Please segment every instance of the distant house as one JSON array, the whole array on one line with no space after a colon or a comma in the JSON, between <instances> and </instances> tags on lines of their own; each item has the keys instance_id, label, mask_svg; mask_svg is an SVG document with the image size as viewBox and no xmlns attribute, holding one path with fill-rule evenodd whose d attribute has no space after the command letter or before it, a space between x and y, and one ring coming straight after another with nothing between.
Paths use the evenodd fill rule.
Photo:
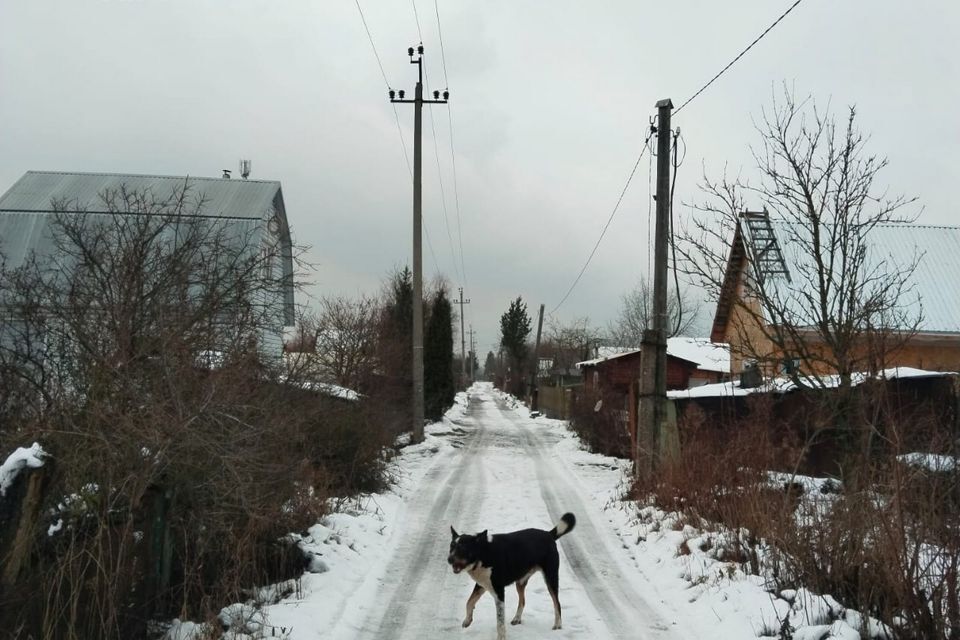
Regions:
<instances>
[{"instance_id":1,"label":"distant house","mask_svg":"<svg viewBox=\"0 0 960 640\"><path fill-rule=\"evenodd\" d=\"M209 221L211 228L226 230L221 237L238 245L230 250L257 252L270 258L265 262L271 273L264 276L279 283L260 302L270 315L262 326L260 347L264 353L279 358L283 348L284 326L294 325L294 289L291 239L280 181L121 174L29 171L0 197L0 253L5 269L16 269L34 256L42 260L55 256L56 246L52 222L56 215L83 214L89 221L114 224L121 218L137 218L136 208L111 209L104 204L104 193L143 193L161 200L187 188L190 198L202 201L202 206L185 208L182 215Z\"/></svg>"},{"instance_id":2,"label":"distant house","mask_svg":"<svg viewBox=\"0 0 960 640\"><path fill-rule=\"evenodd\" d=\"M794 354L781 352L766 338L757 318L768 326L775 326L775 321L750 293L751 282L761 278L789 305L794 305L787 317L797 318L790 326L803 336L804 346L812 351L823 350L818 332L808 320L815 316L803 307L810 304L811 275L819 272L810 257L796 248L797 227L771 218L765 213L743 213L735 229L711 332L711 341L730 345L732 375L738 376L756 364L768 378L786 373L798 365ZM858 369L901 367L940 371L960 370L960 254L960 227L951 227L885 223L872 228L867 239L868 266L872 277L882 282L884 269L893 270L916 263L916 267L909 280L910 287L901 300L907 312L914 311L921 320L915 332L903 346L885 353L883 362L857 364ZM906 331L914 327L896 326L902 316L891 314L892 320L885 330ZM803 373L820 376L835 373L825 366L818 365ZM922 308L911 308L918 299ZM759 353L763 362L754 362Z\"/></svg>"},{"instance_id":3,"label":"distant house","mask_svg":"<svg viewBox=\"0 0 960 640\"><path fill-rule=\"evenodd\" d=\"M686 389L692 386L721 382L729 375L729 353L725 346L715 344L704 338L674 337L667 340L667 365L666 380L668 389ZM641 350L612 347L598 347L595 352L597 357L576 364L582 375L584 391L601 393L605 396L622 396L625 409L629 401L631 385L637 381L640 370Z\"/></svg>"}]
</instances>

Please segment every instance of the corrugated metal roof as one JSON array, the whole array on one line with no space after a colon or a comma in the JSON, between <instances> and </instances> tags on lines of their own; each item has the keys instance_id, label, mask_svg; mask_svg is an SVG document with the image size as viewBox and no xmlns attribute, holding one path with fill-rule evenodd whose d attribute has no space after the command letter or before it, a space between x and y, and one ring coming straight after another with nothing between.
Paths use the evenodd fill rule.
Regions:
<instances>
[{"instance_id":1,"label":"corrugated metal roof","mask_svg":"<svg viewBox=\"0 0 960 640\"><path fill-rule=\"evenodd\" d=\"M7 268L16 268L22 265L32 253L42 260L54 254L56 245L50 222L52 214L25 211L17 212L6 211L0 213L0 253ZM237 247L253 250L260 246L265 227L259 219L208 219L209 223L224 229L226 234L223 238ZM116 220L114 214L101 214L87 213L87 221L91 226ZM168 234L175 233L172 226Z\"/></svg>"},{"instance_id":2,"label":"corrugated metal roof","mask_svg":"<svg viewBox=\"0 0 960 640\"><path fill-rule=\"evenodd\" d=\"M868 237L867 270L883 264L888 273L895 273L917 262L917 266L907 283L913 288L904 293L900 301L906 311L913 311L922 316L920 330L929 333L960 333L960 227L918 225L920 224L891 223L874 226ZM805 254L797 239L798 226L771 219L787 269L791 275L790 281L781 277L775 280L775 287L785 295L800 301L801 290L814 286L803 275L803 269L813 270L811 256ZM797 303L796 316L801 319L812 314ZM744 229L745 242L752 243L749 230ZM923 309L916 308L918 298Z\"/></svg>"},{"instance_id":3,"label":"corrugated metal roof","mask_svg":"<svg viewBox=\"0 0 960 640\"><path fill-rule=\"evenodd\" d=\"M50 211L52 201L66 200L80 209L91 211L104 211L101 193L122 188L132 192L149 191L156 197L162 199L187 185L191 198L204 200L201 214L210 216L266 219L273 213L275 200L281 188L280 182L234 179L122 174L27 171L0 199L0 210L23 211Z\"/></svg>"}]
</instances>

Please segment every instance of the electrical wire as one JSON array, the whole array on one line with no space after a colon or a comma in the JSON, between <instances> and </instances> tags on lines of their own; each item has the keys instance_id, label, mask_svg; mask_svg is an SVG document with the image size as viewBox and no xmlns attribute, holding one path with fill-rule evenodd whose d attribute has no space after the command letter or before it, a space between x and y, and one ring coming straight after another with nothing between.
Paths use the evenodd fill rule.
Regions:
<instances>
[{"instance_id":1,"label":"electrical wire","mask_svg":"<svg viewBox=\"0 0 960 640\"><path fill-rule=\"evenodd\" d=\"M686 155L686 146L684 142L684 151L683 158L678 160L677 156L678 140L681 137L679 127L673 137L672 154L671 162L673 166L673 173L669 196L669 237L672 256L672 267L674 279L675 291L677 299L677 312L675 325L671 335L677 335L680 331L682 324L683 311L682 307L677 266L676 249L676 245L674 231L674 213L673 206L675 189L678 169Z\"/></svg>"},{"instance_id":2,"label":"electrical wire","mask_svg":"<svg viewBox=\"0 0 960 640\"><path fill-rule=\"evenodd\" d=\"M360 4L359 0L355 0L361 19L369 40L384 81L389 91L390 85L387 79L381 59L377 51L372 35L370 31Z\"/></svg>"},{"instance_id":3,"label":"electrical wire","mask_svg":"<svg viewBox=\"0 0 960 640\"><path fill-rule=\"evenodd\" d=\"M465 261L463 249L462 230L462 222L458 186L458 182L456 164L456 156L454 150L452 116L449 103L448 101L447 107L450 147L453 176L454 193L455 201L455 208L457 216L457 231L460 254L461 266L461 272L463 276L464 287L467 288L468 284L465 266Z\"/></svg>"},{"instance_id":4,"label":"electrical wire","mask_svg":"<svg viewBox=\"0 0 960 640\"><path fill-rule=\"evenodd\" d=\"M449 102L447 102L448 123L455 203L455 208L457 216L457 232L462 274L464 287L468 288L462 237L462 221L458 185L452 118L452 109ZM444 86L449 90L449 84L441 22L437 0L434 2L444 79Z\"/></svg>"},{"instance_id":5,"label":"electrical wire","mask_svg":"<svg viewBox=\"0 0 960 640\"><path fill-rule=\"evenodd\" d=\"M599 237L582 268L565 294L558 304L550 311L548 315L552 315L562 306L579 282L595 254L617 211L630 185L649 142L652 133L649 133L644 143L643 148L638 156L634 165L611 213L603 228Z\"/></svg>"},{"instance_id":6,"label":"electrical wire","mask_svg":"<svg viewBox=\"0 0 960 640\"><path fill-rule=\"evenodd\" d=\"M653 155L652 151L648 155L648 196L647 237L648 259L648 266L647 273L649 277L653 270L653 228L652 224L653 218L653 207L654 195L652 179ZM650 138L648 136L648 146Z\"/></svg>"},{"instance_id":7,"label":"electrical wire","mask_svg":"<svg viewBox=\"0 0 960 640\"><path fill-rule=\"evenodd\" d=\"M802 2L802 0L795 0L795 2L742 51L702 87L675 110L672 114L675 116L686 106L697 97L730 68L780 22Z\"/></svg>"},{"instance_id":8,"label":"electrical wire","mask_svg":"<svg viewBox=\"0 0 960 640\"><path fill-rule=\"evenodd\" d=\"M443 182L442 172L440 162L433 110L431 107L429 110L432 134L438 173L438 179L440 188L442 207L444 218L453 264L454 275L462 281L461 275L457 273L458 269L455 250L450 226ZM425 82L429 85L429 78L425 63L421 58L421 65L423 65Z\"/></svg>"},{"instance_id":9,"label":"electrical wire","mask_svg":"<svg viewBox=\"0 0 960 640\"><path fill-rule=\"evenodd\" d=\"M361 6L359 0L355 0L361 19L363 25L386 87L390 91L391 87L384 70L383 65ZM410 176L413 177L412 167L403 134L396 105L392 104L394 114L403 155ZM429 251L433 260L437 273L441 273L432 244L428 228L424 224L423 227Z\"/></svg>"},{"instance_id":10,"label":"electrical wire","mask_svg":"<svg viewBox=\"0 0 960 640\"><path fill-rule=\"evenodd\" d=\"M423 38L418 13L416 6L415 0L411 0L411 4L413 8L414 15L417 27L420 43L421 45L423 42Z\"/></svg>"},{"instance_id":11,"label":"electrical wire","mask_svg":"<svg viewBox=\"0 0 960 640\"><path fill-rule=\"evenodd\" d=\"M447 71L443 41L441 23L437 0L434 1L435 10L438 28L438 34L441 52L442 65L444 76L444 83L447 88L449 88Z\"/></svg>"}]
</instances>

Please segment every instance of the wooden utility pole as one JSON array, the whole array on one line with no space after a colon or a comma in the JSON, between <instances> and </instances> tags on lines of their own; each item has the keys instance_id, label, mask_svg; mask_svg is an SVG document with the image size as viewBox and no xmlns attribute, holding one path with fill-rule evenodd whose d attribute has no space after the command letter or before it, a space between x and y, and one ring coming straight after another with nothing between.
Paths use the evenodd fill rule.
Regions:
<instances>
[{"instance_id":1,"label":"wooden utility pole","mask_svg":"<svg viewBox=\"0 0 960 640\"><path fill-rule=\"evenodd\" d=\"M535 347L533 355L533 364L531 376L531 411L538 411L538 384L537 386L539 363L539 348L541 337L542 327L544 312L544 304L540 304L537 333L536 336Z\"/></svg>"},{"instance_id":2,"label":"wooden utility pole","mask_svg":"<svg viewBox=\"0 0 960 640\"><path fill-rule=\"evenodd\" d=\"M467 378L466 373L466 338L464 330L464 320L463 305L471 303L469 299L464 300L462 287L458 288L459 294L459 299L453 302L460 305L461 343L461 357L462 361L461 372L461 383L464 387Z\"/></svg>"},{"instance_id":3,"label":"wooden utility pole","mask_svg":"<svg viewBox=\"0 0 960 640\"><path fill-rule=\"evenodd\" d=\"M423 100L423 71L422 60L424 49L421 43L416 50L418 58L414 59L414 47L407 48L411 64L416 64L418 68L418 78L415 88L415 96L413 100L404 99L405 91L389 89L390 102L414 104L414 157L413 180L413 371L413 442L421 442L424 437L424 381L423 358L423 305L422 282L422 143L422 104L447 103L450 93L445 89L440 100L440 92L435 90L433 100Z\"/></svg>"},{"instance_id":4,"label":"wooden utility pole","mask_svg":"<svg viewBox=\"0 0 960 640\"><path fill-rule=\"evenodd\" d=\"M662 431L666 413L666 374L668 251L670 227L670 193L671 114L673 107L670 99L658 101L657 143L656 218L654 259L653 326L644 331L641 355L641 370L638 427L643 433L638 434L635 456L635 471L652 473L657 469L662 441Z\"/></svg>"}]
</instances>

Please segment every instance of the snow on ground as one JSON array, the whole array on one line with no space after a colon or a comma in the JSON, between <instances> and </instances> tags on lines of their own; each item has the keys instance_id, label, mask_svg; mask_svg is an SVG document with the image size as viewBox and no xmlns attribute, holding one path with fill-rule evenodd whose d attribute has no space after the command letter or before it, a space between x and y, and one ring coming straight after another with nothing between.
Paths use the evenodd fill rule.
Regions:
<instances>
[{"instance_id":1,"label":"snow on ground","mask_svg":"<svg viewBox=\"0 0 960 640\"><path fill-rule=\"evenodd\" d=\"M460 624L472 582L464 574L453 575L446 563L450 524L462 532L503 532L527 527L550 528L562 512L573 511L578 520L575 530L558 542L561 553L560 596L565 621L562 631L551 631L552 607L541 577L531 579L522 625L506 629L509 639L621 638L663 640L776 638L785 616L795 630L794 639L856 638L863 619L831 598L801 590L770 594L761 577L743 574L738 565L716 559L723 534L695 530L676 516L621 500L629 477L629 462L586 452L564 421L532 417L524 406L486 384L478 384L462 395L440 423L427 426L425 442L405 447L390 465L396 484L387 492L349 501L296 539L312 556L311 567L299 585L280 586L261 600L278 603L257 608L237 604L223 609L220 620L237 619L234 638L284 637L290 640L376 638L491 638L496 634L493 601L486 596L479 602L473 624L465 630ZM197 630L187 622L169 631L168 640L188 640ZM512 616L517 592L507 589L507 616ZM818 482L799 480L812 491L824 489ZM875 637L882 637L882 628L869 619Z\"/></svg>"}]
</instances>

